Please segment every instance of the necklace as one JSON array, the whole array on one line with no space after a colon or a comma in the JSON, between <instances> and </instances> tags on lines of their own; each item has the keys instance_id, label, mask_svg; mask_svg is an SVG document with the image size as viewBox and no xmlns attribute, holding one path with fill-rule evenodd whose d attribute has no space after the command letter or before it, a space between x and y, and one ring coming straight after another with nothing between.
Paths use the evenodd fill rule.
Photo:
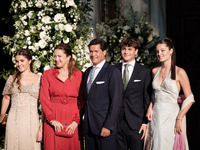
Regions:
<instances>
[{"instance_id":1,"label":"necklace","mask_svg":"<svg viewBox=\"0 0 200 150\"><path fill-rule=\"evenodd\" d=\"M62 72L59 70L58 70L61 75L69 73L67 72L69 71Z\"/></svg>"}]
</instances>

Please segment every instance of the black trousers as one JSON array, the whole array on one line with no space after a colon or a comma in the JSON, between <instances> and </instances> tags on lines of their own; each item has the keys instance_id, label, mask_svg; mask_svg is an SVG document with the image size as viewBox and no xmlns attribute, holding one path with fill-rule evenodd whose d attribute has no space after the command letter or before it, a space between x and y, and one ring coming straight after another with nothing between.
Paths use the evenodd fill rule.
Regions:
<instances>
[{"instance_id":1,"label":"black trousers","mask_svg":"<svg viewBox=\"0 0 200 150\"><path fill-rule=\"evenodd\" d=\"M85 139L85 146L86 150L114 150L118 149L116 147L116 135L111 135L107 137L102 137L99 135L95 135L91 133L87 133L89 134L86 134Z\"/></svg>"},{"instance_id":2,"label":"black trousers","mask_svg":"<svg viewBox=\"0 0 200 150\"><path fill-rule=\"evenodd\" d=\"M120 124L118 133L116 139L117 137L117 149L120 150L143 150L143 143L144 143L142 139L141 141L142 133L139 134L138 131L130 129L129 125L128 125L126 120L124 119L120 121Z\"/></svg>"}]
</instances>

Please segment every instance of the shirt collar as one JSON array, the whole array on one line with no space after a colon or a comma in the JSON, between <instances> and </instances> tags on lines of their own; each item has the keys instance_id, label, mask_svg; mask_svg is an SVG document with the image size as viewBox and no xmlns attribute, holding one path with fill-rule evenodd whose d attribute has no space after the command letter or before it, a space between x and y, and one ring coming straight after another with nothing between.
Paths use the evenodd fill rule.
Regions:
<instances>
[{"instance_id":1,"label":"shirt collar","mask_svg":"<svg viewBox=\"0 0 200 150\"><path fill-rule=\"evenodd\" d=\"M102 68L105 62L105 58L102 62L95 66L94 64L93 67Z\"/></svg>"},{"instance_id":2,"label":"shirt collar","mask_svg":"<svg viewBox=\"0 0 200 150\"><path fill-rule=\"evenodd\" d=\"M135 61L136 63L135 59L129 63L133 68L135 65ZM126 64L123 60L122 65L124 66Z\"/></svg>"}]
</instances>

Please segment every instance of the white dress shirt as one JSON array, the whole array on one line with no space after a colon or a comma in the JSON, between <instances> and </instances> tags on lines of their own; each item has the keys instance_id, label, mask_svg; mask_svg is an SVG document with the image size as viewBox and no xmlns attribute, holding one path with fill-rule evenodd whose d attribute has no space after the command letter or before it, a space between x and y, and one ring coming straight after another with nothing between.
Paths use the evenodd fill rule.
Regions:
<instances>
[{"instance_id":1,"label":"white dress shirt","mask_svg":"<svg viewBox=\"0 0 200 150\"><path fill-rule=\"evenodd\" d=\"M135 58L133 61L129 63L128 69L129 73L129 81L130 79L134 69L135 63ZM123 78L125 66L124 65L126 64L123 60L122 65L122 78Z\"/></svg>"},{"instance_id":2,"label":"white dress shirt","mask_svg":"<svg viewBox=\"0 0 200 150\"><path fill-rule=\"evenodd\" d=\"M105 60L102 61L102 62L95 66L94 64L93 67L96 67L95 73L94 74L94 78L92 82L93 82L100 71L105 63ZM88 77L87 84L89 80L92 72L93 68L90 70L90 73Z\"/></svg>"}]
</instances>

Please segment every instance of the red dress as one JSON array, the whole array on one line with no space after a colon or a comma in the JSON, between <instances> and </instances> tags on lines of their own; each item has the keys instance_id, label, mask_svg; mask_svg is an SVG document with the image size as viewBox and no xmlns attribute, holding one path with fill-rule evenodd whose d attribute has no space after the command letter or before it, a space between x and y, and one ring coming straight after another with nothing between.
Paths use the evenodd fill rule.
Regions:
<instances>
[{"instance_id":1,"label":"red dress","mask_svg":"<svg viewBox=\"0 0 200 150\"><path fill-rule=\"evenodd\" d=\"M44 113L45 117L44 122L44 149L47 150L79 150L81 149L80 142L78 134L78 128L76 128L74 135L72 138L67 138L63 137L55 136L54 131L54 127L50 125L50 121L52 120L56 120L62 123L72 124L70 123L73 121L79 123L80 118L78 106L77 102L77 98L79 95L79 91L82 78L82 72L76 69L73 72L73 78L71 82L69 78L64 82L62 81L58 78L59 71L58 73L58 69L54 68L43 72L40 90L40 98L42 109Z\"/></svg>"}]
</instances>

